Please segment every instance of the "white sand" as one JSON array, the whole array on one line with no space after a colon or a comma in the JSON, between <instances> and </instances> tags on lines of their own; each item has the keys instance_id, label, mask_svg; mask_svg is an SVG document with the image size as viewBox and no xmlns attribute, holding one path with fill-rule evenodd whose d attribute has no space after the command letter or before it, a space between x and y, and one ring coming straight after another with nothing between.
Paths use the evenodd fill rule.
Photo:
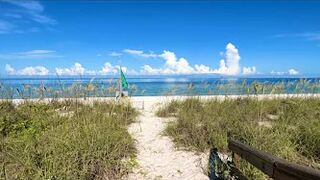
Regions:
<instances>
[{"instance_id":1,"label":"white sand","mask_svg":"<svg viewBox=\"0 0 320 180\"><path fill-rule=\"evenodd\" d=\"M141 114L137 122L130 126L129 131L136 140L136 146L138 151L137 160L139 164L129 176L128 179L136 180L149 179L198 179L196 180L209 179L204 173L202 168L206 166L206 160L208 157L206 154L198 155L192 152L177 150L171 140L167 137L161 135L166 123L170 119L167 119L156 117L154 113L159 102L168 99L164 97L159 98L146 97L142 98L134 98L133 101L134 105L141 109L144 100L144 109L140 110Z\"/></svg>"},{"instance_id":2,"label":"white sand","mask_svg":"<svg viewBox=\"0 0 320 180\"><path fill-rule=\"evenodd\" d=\"M251 98L266 99L287 98L293 97L306 98L311 98L313 97L320 98L320 93L318 94L276 94L244 95L210 95L198 96L194 96L192 97L197 97L204 100L211 99L223 100L227 98L233 99L238 98L244 98L248 97ZM142 106L142 102L146 102L159 103L167 102L173 99L180 100L186 99L187 98L191 96L134 96L129 98L133 101L132 102L137 106L140 107ZM115 100L115 98L113 97L89 97L85 98L45 98L41 100L37 99L26 99L29 101L34 101L49 102L52 100L64 101L65 100L74 100L76 99L84 103L89 104L95 101L106 101ZM20 103L26 100L22 99L12 99L13 103L19 104ZM7 99L0 99L0 101L4 101Z\"/></svg>"}]
</instances>

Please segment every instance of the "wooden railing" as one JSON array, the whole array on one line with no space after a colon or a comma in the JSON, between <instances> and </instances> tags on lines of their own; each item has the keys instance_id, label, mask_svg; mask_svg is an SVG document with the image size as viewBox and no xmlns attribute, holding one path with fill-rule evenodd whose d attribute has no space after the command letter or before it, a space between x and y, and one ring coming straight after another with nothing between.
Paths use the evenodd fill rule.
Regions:
<instances>
[{"instance_id":1,"label":"wooden railing","mask_svg":"<svg viewBox=\"0 0 320 180\"><path fill-rule=\"evenodd\" d=\"M320 180L320 171L312 168L295 164L274 156L270 154L253 148L247 145L231 139L228 139L228 146L231 151L247 161L254 166L260 170L271 178L278 180L299 180L297 179L306 180Z\"/></svg>"}]
</instances>

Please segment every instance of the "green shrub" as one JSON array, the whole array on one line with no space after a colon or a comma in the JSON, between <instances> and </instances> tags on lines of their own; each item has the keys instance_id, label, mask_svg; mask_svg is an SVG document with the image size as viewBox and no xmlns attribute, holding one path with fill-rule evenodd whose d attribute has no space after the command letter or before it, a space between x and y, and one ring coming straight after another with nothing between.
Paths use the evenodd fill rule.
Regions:
<instances>
[{"instance_id":1,"label":"green shrub","mask_svg":"<svg viewBox=\"0 0 320 180\"><path fill-rule=\"evenodd\" d=\"M77 102L66 101L64 102L54 102L46 104L42 103L29 102L23 103L15 107L11 102L4 102L0 103L1 111L1 137L0 159L1 177L9 177L13 179L103 179L107 178L112 179L119 179L128 173L130 167L124 160L131 157L135 154L134 141L127 131L127 127L135 118L137 113L129 104L117 104L110 102L96 102L92 105L84 105Z\"/></svg>"},{"instance_id":2,"label":"green shrub","mask_svg":"<svg viewBox=\"0 0 320 180\"><path fill-rule=\"evenodd\" d=\"M319 154L320 140L320 100L311 98L309 99L296 98L264 100L258 100L255 98L245 98L233 99L200 101L199 98L191 98L178 102L174 102L179 104L176 115L176 121L169 123L165 131L166 134L172 137L177 146L198 151L207 151L214 146L223 152L228 151L227 144L227 139L232 138L247 144L262 151L266 151L276 156L301 164L320 168ZM242 161L240 169L248 176L253 179L266 178L263 174L251 166Z\"/></svg>"}]
</instances>

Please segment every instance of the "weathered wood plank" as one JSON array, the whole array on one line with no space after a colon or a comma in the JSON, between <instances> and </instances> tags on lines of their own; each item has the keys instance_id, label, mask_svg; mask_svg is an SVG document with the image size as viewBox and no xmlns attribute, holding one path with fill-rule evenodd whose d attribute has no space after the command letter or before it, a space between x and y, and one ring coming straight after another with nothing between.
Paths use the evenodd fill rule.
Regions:
<instances>
[{"instance_id":1,"label":"weathered wood plank","mask_svg":"<svg viewBox=\"0 0 320 180\"><path fill-rule=\"evenodd\" d=\"M320 180L320 171L312 168L295 164L274 156L269 153L264 152L253 148L240 142L230 139L228 141L228 146L230 150L237 154L242 158L246 160L260 170L266 174L270 177L276 179L295 180L299 179L312 180Z\"/></svg>"},{"instance_id":2,"label":"weathered wood plank","mask_svg":"<svg viewBox=\"0 0 320 180\"><path fill-rule=\"evenodd\" d=\"M237 154L242 158L246 160L257 168L262 171L266 174L271 177L273 176L274 165L275 159L272 155L261 151L256 150L249 146L234 140L229 140L228 148Z\"/></svg>"},{"instance_id":3,"label":"weathered wood plank","mask_svg":"<svg viewBox=\"0 0 320 180\"><path fill-rule=\"evenodd\" d=\"M314 180L319 180L320 178L320 171L318 170L292 163L288 162L284 160L280 160L276 162L275 163L275 179L283 179L285 178L281 178L284 174L288 177L285 179L290 179L288 178L295 179Z\"/></svg>"}]
</instances>

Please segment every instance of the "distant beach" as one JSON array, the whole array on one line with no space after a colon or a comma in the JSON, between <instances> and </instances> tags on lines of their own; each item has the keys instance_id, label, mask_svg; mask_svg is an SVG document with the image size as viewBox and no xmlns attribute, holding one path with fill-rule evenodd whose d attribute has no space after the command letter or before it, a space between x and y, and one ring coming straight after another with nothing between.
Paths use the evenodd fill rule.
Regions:
<instances>
[{"instance_id":1,"label":"distant beach","mask_svg":"<svg viewBox=\"0 0 320 180\"><path fill-rule=\"evenodd\" d=\"M220 100L228 99L247 98L256 98L260 100L265 99L275 99L280 98L278 99L293 98L320 98L320 93L316 94L271 94L249 95L215 95L193 96L135 96L127 97L125 98L132 102L134 106L140 109L140 108L144 108L144 104L147 103L158 104L169 102L173 100L184 100L191 97L196 98L198 98L202 100L209 100L213 99ZM87 97L85 98L51 98L37 99L39 98L31 99L19 99L21 98L12 99L12 103L18 104L23 102L27 100L28 101L41 101L47 103L48 103L54 100L56 101L60 101L62 102L66 100L77 100L85 104L89 104L95 102L100 102L113 101L117 99L114 97Z\"/></svg>"}]
</instances>

